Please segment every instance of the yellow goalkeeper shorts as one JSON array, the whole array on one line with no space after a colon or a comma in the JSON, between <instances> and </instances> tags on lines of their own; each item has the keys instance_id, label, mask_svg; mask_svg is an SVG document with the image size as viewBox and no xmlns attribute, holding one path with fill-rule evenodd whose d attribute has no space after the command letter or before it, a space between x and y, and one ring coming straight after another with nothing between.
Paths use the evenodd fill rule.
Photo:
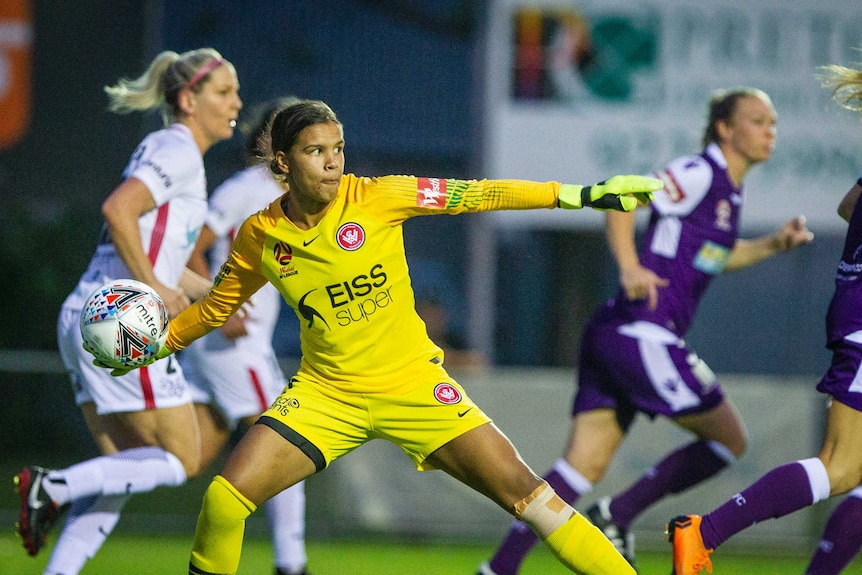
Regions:
<instances>
[{"instance_id":1,"label":"yellow goalkeeper shorts","mask_svg":"<svg viewBox=\"0 0 862 575\"><path fill-rule=\"evenodd\" d=\"M263 413L258 423L269 426L304 451L314 462L319 472L333 461L372 439L385 439L399 446L414 462L421 472L434 467L424 461L432 452L458 436L491 420L467 395L461 386L440 367L414 385L388 393L356 393L344 392L303 371L295 376L269 409Z\"/></svg>"}]
</instances>

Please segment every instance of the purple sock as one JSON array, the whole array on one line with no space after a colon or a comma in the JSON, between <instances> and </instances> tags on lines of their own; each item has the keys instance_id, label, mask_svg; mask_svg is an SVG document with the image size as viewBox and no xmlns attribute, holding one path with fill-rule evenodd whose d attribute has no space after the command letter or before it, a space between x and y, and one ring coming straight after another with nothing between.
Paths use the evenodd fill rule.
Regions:
<instances>
[{"instance_id":1,"label":"purple sock","mask_svg":"<svg viewBox=\"0 0 862 575\"><path fill-rule=\"evenodd\" d=\"M672 452L625 491L615 496L610 503L610 512L615 524L626 530L637 515L668 494L679 493L711 477L727 467L728 462L717 455L706 441L697 441Z\"/></svg>"},{"instance_id":2,"label":"purple sock","mask_svg":"<svg viewBox=\"0 0 862 575\"><path fill-rule=\"evenodd\" d=\"M763 520L781 517L810 505L814 502L810 481L805 469L799 462L793 462L773 469L743 491L703 517L701 532L706 549L714 549L733 535Z\"/></svg>"},{"instance_id":3,"label":"purple sock","mask_svg":"<svg viewBox=\"0 0 862 575\"><path fill-rule=\"evenodd\" d=\"M490 562L491 569L498 575L516 575L527 554L538 541L538 537L527 524L520 521L514 521L508 533ZM565 480L556 470L553 469L543 477L560 497L572 506L580 496Z\"/></svg>"},{"instance_id":4,"label":"purple sock","mask_svg":"<svg viewBox=\"0 0 862 575\"><path fill-rule=\"evenodd\" d=\"M848 496L835 509L829 519L825 528L823 536L814 555L806 571L806 575L838 575L852 560L862 547L862 499L854 496Z\"/></svg>"}]
</instances>

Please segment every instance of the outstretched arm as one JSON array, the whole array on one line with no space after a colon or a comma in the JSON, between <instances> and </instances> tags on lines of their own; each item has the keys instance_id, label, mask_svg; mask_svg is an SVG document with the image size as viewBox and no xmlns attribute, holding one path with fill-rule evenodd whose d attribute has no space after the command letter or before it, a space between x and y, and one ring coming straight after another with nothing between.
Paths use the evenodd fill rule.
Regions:
<instances>
[{"instance_id":1,"label":"outstretched arm","mask_svg":"<svg viewBox=\"0 0 862 575\"><path fill-rule=\"evenodd\" d=\"M813 233L807 230L805 216L799 216L790 220L774 233L750 240L738 239L729 257L725 271L731 271L744 268L760 262L782 252L790 251L804 244L810 243L813 239Z\"/></svg>"},{"instance_id":2,"label":"outstretched arm","mask_svg":"<svg viewBox=\"0 0 862 575\"><path fill-rule=\"evenodd\" d=\"M587 207L603 211L618 211L631 212L640 206L647 205L653 198L653 192L663 188L663 183L660 179L636 175L620 175L590 186L585 186L566 184L561 186L558 199L558 205L563 208L576 209Z\"/></svg>"}]
</instances>

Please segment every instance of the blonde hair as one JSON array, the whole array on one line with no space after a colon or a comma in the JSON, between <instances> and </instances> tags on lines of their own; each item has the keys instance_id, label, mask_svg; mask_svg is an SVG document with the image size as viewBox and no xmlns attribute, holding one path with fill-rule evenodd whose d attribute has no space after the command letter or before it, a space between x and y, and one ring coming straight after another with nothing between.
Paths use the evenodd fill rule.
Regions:
<instances>
[{"instance_id":1,"label":"blonde hair","mask_svg":"<svg viewBox=\"0 0 862 575\"><path fill-rule=\"evenodd\" d=\"M185 88L198 92L206 82L211 71L220 65L233 66L212 48L201 48L179 54L172 51L163 51L157 55L143 74L135 79L121 78L116 85L103 87L110 99L109 110L119 114L159 109L166 126L177 119L182 115L178 102L180 92Z\"/></svg>"},{"instance_id":2,"label":"blonde hair","mask_svg":"<svg viewBox=\"0 0 862 575\"><path fill-rule=\"evenodd\" d=\"M821 66L822 73L819 77L823 88L832 88L832 98L845 108L862 114L862 70L836 65Z\"/></svg>"}]
</instances>

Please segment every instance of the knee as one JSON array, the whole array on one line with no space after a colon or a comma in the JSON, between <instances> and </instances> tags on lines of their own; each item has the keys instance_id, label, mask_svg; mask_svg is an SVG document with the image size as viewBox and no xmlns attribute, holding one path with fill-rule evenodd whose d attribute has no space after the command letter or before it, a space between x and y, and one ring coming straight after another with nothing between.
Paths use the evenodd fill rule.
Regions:
<instances>
[{"instance_id":1,"label":"knee","mask_svg":"<svg viewBox=\"0 0 862 575\"><path fill-rule=\"evenodd\" d=\"M747 450L748 446L748 434L744 426L739 425L729 433L725 433L721 438L716 438L710 442L715 450L716 445L721 446L735 461L743 456Z\"/></svg>"},{"instance_id":2,"label":"knee","mask_svg":"<svg viewBox=\"0 0 862 575\"><path fill-rule=\"evenodd\" d=\"M568 464L588 481L592 484L598 483L605 475L612 459L611 457L579 457L569 452L565 459Z\"/></svg>"},{"instance_id":3,"label":"knee","mask_svg":"<svg viewBox=\"0 0 862 575\"><path fill-rule=\"evenodd\" d=\"M748 435L743 431L740 435L725 445L735 459L739 459L744 455L748 448Z\"/></svg>"},{"instance_id":4,"label":"knee","mask_svg":"<svg viewBox=\"0 0 862 575\"><path fill-rule=\"evenodd\" d=\"M830 496L840 495L848 492L859 486L862 481L862 470L857 466L849 466L830 462L826 464L827 474L829 478L830 492Z\"/></svg>"},{"instance_id":5,"label":"knee","mask_svg":"<svg viewBox=\"0 0 862 575\"><path fill-rule=\"evenodd\" d=\"M576 471L592 484L598 483L605 475L613 459L615 452L615 447L610 447L597 442L580 440L576 441L572 440L567 447L564 460Z\"/></svg>"},{"instance_id":6,"label":"knee","mask_svg":"<svg viewBox=\"0 0 862 575\"><path fill-rule=\"evenodd\" d=\"M188 479L192 479L201 473L202 469L200 454L186 453L179 453L173 452L173 454L181 463Z\"/></svg>"},{"instance_id":7,"label":"knee","mask_svg":"<svg viewBox=\"0 0 862 575\"><path fill-rule=\"evenodd\" d=\"M600 464L598 465L594 465L584 470L578 467L574 467L592 484L595 484L602 480L606 473L608 468L608 464Z\"/></svg>"},{"instance_id":8,"label":"knee","mask_svg":"<svg viewBox=\"0 0 862 575\"><path fill-rule=\"evenodd\" d=\"M197 476L202 470L203 466L201 448L199 444L199 439L195 438L194 440L182 439L176 436L166 438L163 434L159 439L158 444L161 449L170 453L180 461L188 479L190 479Z\"/></svg>"}]
</instances>

